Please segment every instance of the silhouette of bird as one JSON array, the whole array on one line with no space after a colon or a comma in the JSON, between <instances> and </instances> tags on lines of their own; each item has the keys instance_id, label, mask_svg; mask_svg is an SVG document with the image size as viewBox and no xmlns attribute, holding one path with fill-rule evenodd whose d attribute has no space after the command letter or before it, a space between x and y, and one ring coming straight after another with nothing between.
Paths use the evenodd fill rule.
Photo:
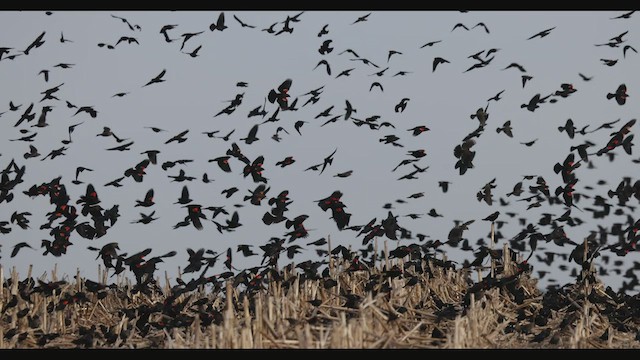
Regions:
<instances>
[{"instance_id":1,"label":"silhouette of bird","mask_svg":"<svg viewBox=\"0 0 640 360\"><path fill-rule=\"evenodd\" d=\"M467 28L464 24L460 23L458 23L452 28L451 32L452 32L456 29L458 28L462 28L468 31L469 31L468 26Z\"/></svg>"},{"instance_id":2,"label":"silhouette of bird","mask_svg":"<svg viewBox=\"0 0 640 360\"><path fill-rule=\"evenodd\" d=\"M483 27L486 33L489 34L490 32L488 28L484 23L485 22L481 22L477 23L474 27L473 25L472 29L477 27L479 26Z\"/></svg>"},{"instance_id":3,"label":"silhouette of bird","mask_svg":"<svg viewBox=\"0 0 640 360\"><path fill-rule=\"evenodd\" d=\"M223 31L227 28L229 28L225 25L225 21L224 12L221 12L218 17L216 22L211 24L209 28L210 28L211 31L220 30L218 31Z\"/></svg>"},{"instance_id":4,"label":"silhouette of bird","mask_svg":"<svg viewBox=\"0 0 640 360\"><path fill-rule=\"evenodd\" d=\"M149 82L142 86L143 87L156 83L164 82L165 81L163 78L166 73L166 69L163 69L156 77L152 78Z\"/></svg>"},{"instance_id":5,"label":"silhouette of bird","mask_svg":"<svg viewBox=\"0 0 640 360\"><path fill-rule=\"evenodd\" d=\"M625 84L620 84L615 93L608 93L606 96L607 100L608 99L616 98L615 99L619 106L620 105L624 105L626 103L626 99L628 96L627 92L627 88Z\"/></svg>"},{"instance_id":6,"label":"silhouette of bird","mask_svg":"<svg viewBox=\"0 0 640 360\"><path fill-rule=\"evenodd\" d=\"M451 63L449 61L443 58L439 57L435 57L433 61L432 72L435 72L436 69L439 64L447 63Z\"/></svg>"},{"instance_id":7,"label":"silhouette of bird","mask_svg":"<svg viewBox=\"0 0 640 360\"><path fill-rule=\"evenodd\" d=\"M234 18L242 27L255 28L255 26L247 24L242 21L234 14L233 16Z\"/></svg>"},{"instance_id":8,"label":"silhouette of bird","mask_svg":"<svg viewBox=\"0 0 640 360\"><path fill-rule=\"evenodd\" d=\"M367 21L369 16L372 14L370 13L367 14L356 19L351 25L353 25L357 23Z\"/></svg>"},{"instance_id":9,"label":"silhouette of bird","mask_svg":"<svg viewBox=\"0 0 640 360\"><path fill-rule=\"evenodd\" d=\"M555 29L555 25L554 27L547 29L535 34L528 38L526 39L529 40L533 39L537 37L543 38L547 36L551 33L551 31Z\"/></svg>"}]
</instances>

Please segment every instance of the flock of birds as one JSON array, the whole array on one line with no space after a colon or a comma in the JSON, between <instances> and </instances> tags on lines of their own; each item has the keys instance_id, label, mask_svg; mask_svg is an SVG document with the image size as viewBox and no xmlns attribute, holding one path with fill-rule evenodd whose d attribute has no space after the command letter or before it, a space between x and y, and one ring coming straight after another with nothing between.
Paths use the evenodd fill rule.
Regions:
<instances>
[{"instance_id":1,"label":"flock of birds","mask_svg":"<svg viewBox=\"0 0 640 360\"><path fill-rule=\"evenodd\" d=\"M39 72L46 89L27 102L8 101L8 108L0 113L0 121L12 123L18 134L7 141L25 143L23 158L0 157L4 164L0 181L0 204L43 197L51 204L46 221L37 225L50 235L38 243L24 240L10 246L5 242L2 257L14 257L40 248L44 256L64 257L70 246L84 246L95 252L113 275L131 271L141 290L154 285L158 263L169 257L185 256L187 263L182 272L198 275L184 287L188 289L223 278L240 277L248 287L278 266L282 255L293 261L303 249L313 247L321 259L297 264L307 277L323 277L317 273L326 264L325 255L340 256L352 263L355 270L367 269L378 258L373 246L376 239L398 241L390 256L400 258L414 253L433 260L450 247L473 253L472 259L451 266L487 268L489 258L501 258L501 246L492 244L485 236L474 245L464 233L476 219L495 225L495 242L505 242L525 259L550 264L561 257L560 269L566 270L569 262L583 267L595 260L623 264L618 258L636 250L640 220L633 217L632 199L640 200L640 181L626 177L614 188L592 197L576 190L579 174L603 159L633 154L635 118L598 124L577 125L570 118L558 130L571 140L582 138L582 143L571 145L561 159L549 164L563 184L553 189L542 175L525 175L505 197L529 203L527 210L545 205L563 208L560 213L544 213L540 219L520 218L521 230L510 237L501 234L502 225L519 214L507 211L495 211L483 218L456 221L446 240L439 240L410 230L406 223L424 216L442 217L435 208L425 213L400 214L390 203L384 206L385 215L355 224L346 199L341 190L329 191L303 214L289 211L293 201L287 189L272 190L267 174L295 164L295 156L274 160L267 155L245 156L252 143L270 141L276 146L287 136L314 136L303 128L352 125L365 131L389 130L394 133L378 138L381 145L404 148L403 139L422 136L431 129L426 124L405 129L376 115L368 116L349 100L319 110L314 106L323 96L324 86L303 91L304 82L289 78L277 82L263 92L264 101L249 110L242 101L251 81L238 81L238 93L214 117L246 114L244 121L252 124L246 136L237 136L235 129L225 134L218 130L194 134L189 129L165 136L166 129L148 126L149 136L164 136L166 148L132 151L137 139L123 138L107 125L96 135L115 141L106 151L129 152L130 162L115 179L82 181L93 169L78 165L72 180L60 175L42 183L29 182L29 168L39 166L36 160L64 162L65 153L73 147L73 134L78 128L92 126L88 120L99 118L100 111L93 106L77 104L66 92L65 82L49 86L51 73L75 67L75 63L61 63ZM170 225L177 231L183 227L229 234L250 221L281 229L281 236L263 240L261 244L215 244L227 250L181 248L148 258L153 248L131 253L121 251L117 240L101 244L101 238L109 239L110 229L121 226L120 207L140 208L140 217L125 222L146 225L158 220L153 182L148 180L148 174L166 172L179 167L176 175L168 175L172 182L213 181L206 172L195 177L189 169L195 159L169 159L165 154L172 143L185 143L192 134L228 143L228 150L206 161L223 176L251 179L254 185L249 188L230 187L219 194L216 207L191 198L188 185L176 186L177 205L184 209L183 216ZM169 46L191 58L199 57L203 44L197 41L206 32L236 31L241 28L276 37L288 36L304 23L305 12L299 12L267 26L245 23L240 12L231 17L221 11L208 28L195 32L181 32L181 24L167 24L158 29L149 29L120 16L110 15L128 33L112 43L98 42L97 47L115 51L123 46L142 46L135 34L152 31ZM412 75L411 71L391 69L394 58L403 57L403 51L391 49L375 62L358 54L358 49L334 49L330 22L317 30L319 61L311 71L325 71L329 81L350 76L355 69L372 71L369 92L385 92L384 79ZM477 141L488 127L489 104L500 101L507 88L494 95L469 116L478 126L446 152L456 157L452 165L462 177L473 172ZM44 31L29 43L0 46L0 64L35 56L43 45L61 47L75 45L71 35ZM363 243L359 250L339 245L327 250L328 238L309 241L308 219L326 213L340 232L350 232ZM61 146L43 151L36 137L44 127L61 125L47 122L49 113L69 112L68 137L61 140ZM590 213L596 220L612 213L627 216L627 221L592 230L586 239L570 239L563 229L585 223L578 215ZM579 90L574 83L560 83L553 91L537 93L519 107L530 112L570 97ZM425 164L426 149L407 150L406 158L389 171L406 170L397 181L416 180L430 168ZM613 66L637 54L626 31L596 45L621 50L617 59L601 59L603 66ZM135 202L104 205L102 200L132 182L148 184L149 189ZM7 234L31 228L33 219L29 211L16 211L0 220L0 233ZM474 62L463 73L494 67L501 49L491 47L468 56ZM167 81L168 67L140 83L139 89L114 93L113 98L133 97L150 87L171 86ZM478 188L477 201L506 207L506 200L494 194L495 179ZM629 97L625 83L602 92L602 99L624 106ZM330 168L339 150L337 146L321 160L303 170L322 174ZM335 52L348 57L352 67L336 72L325 55ZM242 270L233 265L234 254L261 259L258 266ZM491 34L489 26L482 22L472 25L456 23L449 32L482 31ZM525 89L533 77L522 65L514 62L498 70L519 71ZM280 119L304 109L318 114L286 126ZM636 263L625 275L622 291L637 289ZM561 28L554 25L521 41L543 41ZM451 66L452 60L434 56L431 72L440 72ZM257 219L242 217L242 206L261 207L263 216ZM371 13L353 17L352 27L364 26L376 16ZM392 109L399 116L417 99L403 98ZM492 130L513 138L511 120ZM83 186L85 194L76 199L67 194L68 186ZM422 191L396 201L401 204L426 196ZM332 174L336 180L350 177L358 168ZM442 39L415 45L421 49L437 47ZM611 21L624 21L632 18L633 10L616 17ZM224 260L221 273L210 273L219 258ZM439 181L440 191L447 193L452 180ZM542 248L553 243L565 251L552 251ZM607 133L604 143L588 136ZM593 77L578 74L586 87ZM220 203L239 199L233 208ZM593 207L576 204L591 198ZM273 129L270 139L260 135ZM536 140L521 143L531 147Z\"/></svg>"}]
</instances>

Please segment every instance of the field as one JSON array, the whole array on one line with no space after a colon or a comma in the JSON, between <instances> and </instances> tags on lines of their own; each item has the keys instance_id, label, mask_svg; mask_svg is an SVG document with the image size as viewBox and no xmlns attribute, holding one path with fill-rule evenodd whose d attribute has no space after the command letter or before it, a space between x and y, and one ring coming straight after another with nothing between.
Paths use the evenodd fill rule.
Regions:
<instances>
[{"instance_id":1,"label":"field","mask_svg":"<svg viewBox=\"0 0 640 360\"><path fill-rule=\"evenodd\" d=\"M328 258L326 276L314 279L303 276L302 266L290 266L261 278L234 275L224 279L220 275L216 280L189 291L190 284L170 284L168 278L156 280L146 288L137 287L124 277L106 287L107 273L96 283L78 276L60 277L53 270L47 279L31 279L30 274L22 280L16 271L2 274L0 305L2 316L0 324L0 348L262 348L271 349L296 348L638 348L637 297L611 292L588 271L578 280L555 291L539 292L525 262L514 262L505 246L501 259L492 259L493 279L477 270L454 268L444 259L383 258L374 268L337 258Z\"/></svg>"}]
</instances>

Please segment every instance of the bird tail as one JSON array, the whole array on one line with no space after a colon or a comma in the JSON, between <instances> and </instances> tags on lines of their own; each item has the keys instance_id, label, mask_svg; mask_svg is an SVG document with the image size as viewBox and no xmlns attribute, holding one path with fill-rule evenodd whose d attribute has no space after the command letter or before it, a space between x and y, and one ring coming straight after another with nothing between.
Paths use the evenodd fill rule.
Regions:
<instances>
[{"instance_id":1,"label":"bird tail","mask_svg":"<svg viewBox=\"0 0 640 360\"><path fill-rule=\"evenodd\" d=\"M614 95L616 94L611 93L609 93L606 95L607 99L611 99L616 96Z\"/></svg>"}]
</instances>

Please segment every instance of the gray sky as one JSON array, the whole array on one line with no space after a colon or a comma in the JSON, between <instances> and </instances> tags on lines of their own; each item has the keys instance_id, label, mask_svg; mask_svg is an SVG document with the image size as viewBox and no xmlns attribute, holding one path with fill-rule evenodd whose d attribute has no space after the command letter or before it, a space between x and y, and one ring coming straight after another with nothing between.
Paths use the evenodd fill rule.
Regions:
<instances>
[{"instance_id":1,"label":"gray sky","mask_svg":"<svg viewBox=\"0 0 640 360\"><path fill-rule=\"evenodd\" d=\"M16 187L14 201L0 204L0 220L8 221L15 210L32 212L30 227L26 231L11 223L12 233L0 235L2 266L24 272L33 263L36 276L58 264L60 271L73 275L78 266L86 277L96 276L95 254L85 248L118 241L122 252L132 253L151 247L155 256L174 249L179 253L159 267L175 276L177 267L186 265L186 248L204 248L222 252L232 246L236 268L258 265L260 256L245 259L235 251L237 244L260 245L287 232L283 223L267 226L260 220L270 205L255 206L241 199L258 185L241 174L244 163L231 159L232 173L225 173L207 159L223 156L235 141L250 161L263 154L270 198L286 188L292 200L287 217L308 214L309 238L296 241L302 245L330 234L333 245L361 246L353 231L338 231L334 221L313 202L340 189L353 226L386 217L385 203L392 203L401 227L444 241L455 220L476 220L464 235L474 247L478 238L488 239L489 223L480 220L498 209L506 225L500 230L507 240L519 233L518 216L535 225L543 212L560 216L567 208L548 204L526 211L528 203L511 197L503 208L498 202L525 175L543 175L552 191L563 182L552 166L564 160L571 146L593 141L593 152L606 144L611 133L638 114L636 95L638 55L630 49L623 58L623 45L637 46L638 18L610 20L624 12L532 12L375 11L363 22L350 25L367 11L307 11L292 26L295 31L275 36L262 30L274 23L277 31L294 11L225 11L227 30L210 31L220 11L143 12L55 11L51 16L38 12L0 12L0 47L14 48L0 60L0 102L2 143L0 165L3 169L13 159L27 168L23 183ZM40 241L51 237L39 228L53 208L45 197L30 199L21 192L60 175L74 204L89 183L94 185L105 209L120 203L120 218L104 237L90 241L75 234L65 257L41 256ZM592 156L595 169L577 168L576 193L602 196L616 208L617 201L606 196L626 176L637 177L636 148L631 156L616 148L616 160ZM225 207L231 214L238 203L241 226L235 232L220 234L209 220L199 232L193 226L171 229L188 214L176 202L185 183L195 204ZM290 101L298 97L298 111L280 111L279 122L259 126L258 140L249 146L240 140L262 117L246 117L250 110L262 104L268 92L291 78ZM454 147L479 124L469 116L503 89L502 100L490 102L486 130L476 139L474 167L461 177L455 167ZM373 131L343 120L320 127L328 118L314 118L332 105L332 116L344 114L346 99L358 110L352 117L362 119L375 115L395 126ZM626 220L626 215L593 220L591 212L574 210L572 216L582 218L584 225L564 228L570 238L579 243L592 230ZM142 184L126 177L121 188L103 187L145 158L141 151L159 149L158 165L149 167ZM562 83L572 83L578 92L530 112L520 107L538 93L544 96L559 90ZM621 119L613 128L571 138L557 130L570 117L579 129ZM414 169L411 165L390 171L417 148L428 152L416 165L430 168L415 180L397 180ZM39 161L67 137L67 126L84 121L75 131L65 156ZM129 152L105 151L118 144L114 138L96 137L106 125L119 137L135 141ZM475 61L468 56L492 48L499 48L489 66L464 73ZM476 192L496 177L493 207L477 201ZM605 97L625 82L630 96L624 107ZM540 284L545 286L549 277L566 282L566 273L534 261L535 270L552 271ZM337 148L335 159L323 174L303 169L320 162ZM45 30L44 45L12 60L4 59L23 50ZM184 53L202 46L195 59L180 51L181 34L204 31L185 43ZM32 128L44 105L55 106L47 118L48 128ZM93 106L99 113L95 119L66 107L65 100L79 106ZM234 113L213 117L240 93L245 95ZM62 83L57 101L41 101L41 92ZM151 208L133 207L153 187L156 204ZM301 107L309 97L301 94L325 86L318 103ZM32 101L36 120L13 126ZM7 141L23 136L18 129L37 130L35 142ZM14 244L24 240L38 250L24 249L14 258L8 258ZM178 174L180 168L197 180L180 184L166 176ZM154 210L159 219L147 225L129 223ZM628 30L621 47L597 46ZM162 171L161 162L192 158L192 162ZM140 44L122 42L111 51L97 43L115 44L123 36L134 37ZM190 130L185 143L163 143L186 128ZM229 141L209 138L201 132L219 130L220 137L235 129ZM404 148L381 143L380 137L396 134ZM472 259L472 253L446 249L450 259ZM178 26L168 32L175 41L167 44L159 30L168 23ZM511 119L513 139L494 130ZM406 130L424 124L431 130L415 138ZM80 174L81 185L72 184L78 165L95 170ZM166 68L165 82L141 87ZM329 38L333 52L322 56L317 50ZM228 200L219 192L235 185L240 190ZM274 166L289 155L297 161L284 169ZM43 155L24 160L30 143ZM376 68L355 59L346 48L380 66ZM285 128L280 143L270 139L279 125ZM403 97L410 99L403 113L393 111ZM317 257L310 246L295 261ZM554 26L549 36L527 40L530 36ZM133 30L110 14L122 17L143 30ZM450 61L431 71L435 56ZM368 90L374 80L383 84L384 92ZM451 181L448 193L442 193L437 181ZM299 136L292 126L297 120L306 120ZM322 65L313 70L322 58L331 65L331 77ZM593 207L593 198L580 200L578 207ZM617 288L622 278L611 276L605 281ZM526 74L514 68L501 70L515 62L526 68ZM354 175L342 179L332 175L352 169ZM437 219L425 215L432 208L445 216ZM571 251L542 244L538 247L565 253ZM600 59L618 59L616 66L605 66ZM343 70L354 68L349 77L335 78ZM421 199L406 199L417 191L426 193ZM17 111L9 111L9 101L23 106ZM206 184L200 180L205 171L214 182ZM256 28L241 27L234 15ZM402 216L412 213L425 214L417 220ZM522 88L522 74L534 77ZM160 127L168 132L154 133L147 126ZM38 72L49 69L48 83ZM401 52L387 61L389 49ZM60 63L75 64L69 69L53 66ZM267 103L269 117L278 105ZM420 48L424 43L442 40L431 47ZM370 75L388 66L382 77ZM519 143L539 139L530 148ZM72 42L60 43L61 31ZM330 33L317 36L326 23ZM452 29L459 22L471 30ZM235 87L240 80L249 83L247 88ZM211 273L223 271L222 260ZM578 72L594 78L583 82ZM541 233L549 233L552 228L539 226ZM481 21L491 32L475 27ZM119 92L130 92L125 97L111 97ZM392 76L400 71L412 72L404 76ZM283 254L280 265L290 262ZM524 182L526 190L536 180ZM514 219L504 213L519 213Z\"/></svg>"}]
</instances>

